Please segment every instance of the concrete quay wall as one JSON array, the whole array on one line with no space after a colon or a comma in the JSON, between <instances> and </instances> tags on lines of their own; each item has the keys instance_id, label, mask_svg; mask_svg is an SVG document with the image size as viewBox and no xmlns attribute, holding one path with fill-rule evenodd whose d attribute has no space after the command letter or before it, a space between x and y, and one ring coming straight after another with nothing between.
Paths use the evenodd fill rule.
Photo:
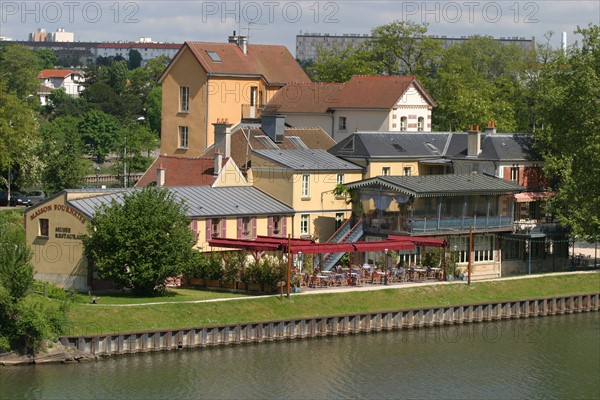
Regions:
<instances>
[{"instance_id":1,"label":"concrete quay wall","mask_svg":"<svg viewBox=\"0 0 600 400\"><path fill-rule=\"evenodd\" d=\"M66 349L76 350L81 354L101 356L192 348L300 339L339 335L375 332L385 330L420 328L442 325L485 322L504 319L525 318L579 312L596 311L600 310L600 293L553 297L450 306L356 314L249 323L158 331L150 331L88 336L65 336L60 338L61 343Z\"/></svg>"}]
</instances>

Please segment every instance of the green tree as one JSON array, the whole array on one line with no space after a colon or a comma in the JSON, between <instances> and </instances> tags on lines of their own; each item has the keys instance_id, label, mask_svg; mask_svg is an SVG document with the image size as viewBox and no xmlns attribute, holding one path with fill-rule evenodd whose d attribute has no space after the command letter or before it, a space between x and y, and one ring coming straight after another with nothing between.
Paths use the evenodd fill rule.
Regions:
<instances>
[{"instance_id":1,"label":"green tree","mask_svg":"<svg viewBox=\"0 0 600 400\"><path fill-rule=\"evenodd\" d=\"M440 43L426 35L427 31L427 24L418 24L411 21L394 21L394 22L376 27L372 31L371 37L366 45L372 52L373 60L378 63L380 72L390 75L398 75L402 74L415 75L423 74L433 68L437 61L441 47Z\"/></svg>"},{"instance_id":2,"label":"green tree","mask_svg":"<svg viewBox=\"0 0 600 400\"><path fill-rule=\"evenodd\" d=\"M42 175L42 181L47 194L55 193L63 189L79 187L83 184L86 170L83 157L84 149L82 138L78 130L79 119L72 116L63 116L45 124L40 127L40 131L43 143L41 147L41 157L44 161L46 166Z\"/></svg>"},{"instance_id":3,"label":"green tree","mask_svg":"<svg viewBox=\"0 0 600 400\"><path fill-rule=\"evenodd\" d=\"M127 62L123 60L118 62L113 63L108 69L108 77L109 75L108 83L117 95L121 94L125 89L127 85L128 71Z\"/></svg>"},{"instance_id":4,"label":"green tree","mask_svg":"<svg viewBox=\"0 0 600 400\"><path fill-rule=\"evenodd\" d=\"M116 118L101 111L93 110L85 114L78 125L78 130L84 142L88 154L94 157L96 163L102 163L110 152L116 149L116 145L118 141L121 127Z\"/></svg>"},{"instance_id":5,"label":"green tree","mask_svg":"<svg viewBox=\"0 0 600 400\"><path fill-rule=\"evenodd\" d=\"M377 72L370 59L370 53L362 49L358 49L351 47L335 48L331 50L320 50L313 65L308 67L308 70L312 80L318 82L347 82L353 75L360 74L376 74Z\"/></svg>"},{"instance_id":6,"label":"green tree","mask_svg":"<svg viewBox=\"0 0 600 400\"><path fill-rule=\"evenodd\" d=\"M150 90L146 99L144 108L145 108L146 119L148 123L151 130L155 132L160 136L161 130L162 116L161 118L162 110L162 86L157 86Z\"/></svg>"},{"instance_id":7,"label":"green tree","mask_svg":"<svg viewBox=\"0 0 600 400\"><path fill-rule=\"evenodd\" d=\"M39 60L39 65L41 69L53 69L59 62L58 58L53 50L51 49L40 48L33 51Z\"/></svg>"},{"instance_id":8,"label":"green tree","mask_svg":"<svg viewBox=\"0 0 600 400\"><path fill-rule=\"evenodd\" d=\"M549 203L550 209L560 222L570 227L574 235L598 241L600 229L600 130L600 51L600 26L591 25L586 28L580 28L574 33L582 35L582 42L572 46L566 55L560 56L545 64L541 72L536 94L539 98L540 129L536 130L535 136L545 161L544 171L549 179L551 188L556 194Z\"/></svg>"},{"instance_id":9,"label":"green tree","mask_svg":"<svg viewBox=\"0 0 600 400\"><path fill-rule=\"evenodd\" d=\"M14 93L18 99L23 99L36 93L39 86L39 82L37 76L40 69L40 60L33 51L24 46L11 44L0 47L0 82L4 82L4 87L0 87L0 90Z\"/></svg>"},{"instance_id":10,"label":"green tree","mask_svg":"<svg viewBox=\"0 0 600 400\"><path fill-rule=\"evenodd\" d=\"M109 206L101 207L91 221L88 229L89 235L84 238L85 254L94 260L94 265L101 278L110 280L137 293L144 294L158 294L165 290L165 282L168 277L177 276L185 270L193 258L193 237L183 203L177 201L169 191L162 188L148 187L140 191L134 191L124 197L121 203L115 201Z\"/></svg>"},{"instance_id":11,"label":"green tree","mask_svg":"<svg viewBox=\"0 0 600 400\"><path fill-rule=\"evenodd\" d=\"M141 67L142 57L142 56L138 50L132 49L129 51L129 55L128 68L131 70Z\"/></svg>"},{"instance_id":12,"label":"green tree","mask_svg":"<svg viewBox=\"0 0 600 400\"><path fill-rule=\"evenodd\" d=\"M63 116L80 116L89 111L89 104L84 99L79 97L75 98L67 94L65 90L61 89L54 89L49 95L47 104L42 107L42 115L43 115L50 120Z\"/></svg>"}]
</instances>

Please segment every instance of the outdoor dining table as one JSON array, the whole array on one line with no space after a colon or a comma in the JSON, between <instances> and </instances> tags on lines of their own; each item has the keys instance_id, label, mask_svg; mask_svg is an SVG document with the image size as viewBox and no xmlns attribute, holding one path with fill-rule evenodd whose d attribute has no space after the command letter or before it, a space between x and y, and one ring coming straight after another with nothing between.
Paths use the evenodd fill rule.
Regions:
<instances>
[{"instance_id":1,"label":"outdoor dining table","mask_svg":"<svg viewBox=\"0 0 600 400\"><path fill-rule=\"evenodd\" d=\"M318 285L322 287L325 286L327 286L327 282L328 276L326 275L318 275L316 276L318 279Z\"/></svg>"}]
</instances>

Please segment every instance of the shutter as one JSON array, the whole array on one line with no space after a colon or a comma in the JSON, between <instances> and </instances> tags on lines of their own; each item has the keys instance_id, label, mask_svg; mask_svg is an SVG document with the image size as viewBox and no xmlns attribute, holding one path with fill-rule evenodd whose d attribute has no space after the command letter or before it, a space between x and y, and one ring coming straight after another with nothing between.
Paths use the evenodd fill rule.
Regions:
<instances>
[{"instance_id":1,"label":"shutter","mask_svg":"<svg viewBox=\"0 0 600 400\"><path fill-rule=\"evenodd\" d=\"M237 220L237 237L238 239L242 239L243 237L242 228L243 230L243 219L242 217L238 217Z\"/></svg>"},{"instance_id":2,"label":"shutter","mask_svg":"<svg viewBox=\"0 0 600 400\"><path fill-rule=\"evenodd\" d=\"M256 238L257 236L257 221L256 217L252 217L251 219L252 231L251 235L252 239Z\"/></svg>"},{"instance_id":3,"label":"shutter","mask_svg":"<svg viewBox=\"0 0 600 400\"><path fill-rule=\"evenodd\" d=\"M194 237L194 241L197 242L198 240L198 220L194 219L193 221L192 219L192 229Z\"/></svg>"},{"instance_id":4,"label":"shutter","mask_svg":"<svg viewBox=\"0 0 600 400\"><path fill-rule=\"evenodd\" d=\"M273 218L274 217L270 216L268 218L268 236L273 236Z\"/></svg>"},{"instance_id":5,"label":"shutter","mask_svg":"<svg viewBox=\"0 0 600 400\"><path fill-rule=\"evenodd\" d=\"M281 235L279 236L283 237L287 237L287 216L282 216L280 217L280 221L281 229L280 227Z\"/></svg>"},{"instance_id":6,"label":"shutter","mask_svg":"<svg viewBox=\"0 0 600 400\"><path fill-rule=\"evenodd\" d=\"M205 219L206 227L206 235L205 240L207 243L209 239L210 240L212 236L211 229L212 221L210 218L206 218L208 219Z\"/></svg>"},{"instance_id":7,"label":"shutter","mask_svg":"<svg viewBox=\"0 0 600 400\"><path fill-rule=\"evenodd\" d=\"M227 219L225 218L221 218L219 222L220 222L221 232L220 238L226 238L226 227Z\"/></svg>"}]
</instances>

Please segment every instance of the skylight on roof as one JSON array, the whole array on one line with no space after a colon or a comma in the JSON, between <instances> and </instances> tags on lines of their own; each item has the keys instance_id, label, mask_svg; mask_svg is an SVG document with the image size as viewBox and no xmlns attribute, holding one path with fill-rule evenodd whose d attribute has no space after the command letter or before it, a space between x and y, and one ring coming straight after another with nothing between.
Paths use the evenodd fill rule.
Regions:
<instances>
[{"instance_id":1,"label":"skylight on roof","mask_svg":"<svg viewBox=\"0 0 600 400\"><path fill-rule=\"evenodd\" d=\"M207 50L206 52L213 62L222 62L221 58L219 56L216 52L211 50Z\"/></svg>"}]
</instances>

